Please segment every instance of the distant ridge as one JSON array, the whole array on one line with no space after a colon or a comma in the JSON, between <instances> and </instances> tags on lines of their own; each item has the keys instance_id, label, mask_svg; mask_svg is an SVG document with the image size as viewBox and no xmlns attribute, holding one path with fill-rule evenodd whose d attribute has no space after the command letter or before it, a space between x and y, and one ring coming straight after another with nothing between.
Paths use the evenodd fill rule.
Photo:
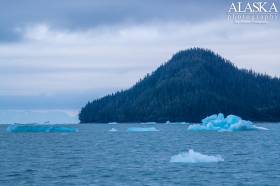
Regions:
<instances>
[{"instance_id":1,"label":"distant ridge","mask_svg":"<svg viewBox=\"0 0 280 186\"><path fill-rule=\"evenodd\" d=\"M236 67L229 61L207 49L196 48L192 48L177 53L167 62L153 72L142 79L128 90L118 92L90 102L82 108L79 117L81 123L85 123L98 122L102 123L113 122L144 122L153 121L157 122L174 121L186 121L195 122L199 121L204 117L216 113L233 114L241 116L242 118L256 121L280 121L280 79L254 72L250 70L240 69Z\"/></svg>"}]
</instances>

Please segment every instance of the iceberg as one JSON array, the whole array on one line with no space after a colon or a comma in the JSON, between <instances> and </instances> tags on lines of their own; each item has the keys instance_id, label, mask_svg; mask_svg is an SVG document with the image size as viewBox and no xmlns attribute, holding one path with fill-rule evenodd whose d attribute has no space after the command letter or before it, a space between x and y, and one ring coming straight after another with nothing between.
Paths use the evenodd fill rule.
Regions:
<instances>
[{"instance_id":1,"label":"iceberg","mask_svg":"<svg viewBox=\"0 0 280 186\"><path fill-rule=\"evenodd\" d=\"M207 117L203 119L201 124L194 124L189 126L187 130L198 131L209 131L228 132L239 131L258 130L268 130L267 128L255 126L251 121L243 120L239 117L234 115L229 115L225 118L223 114L219 113L218 115L216 114Z\"/></svg>"},{"instance_id":2,"label":"iceberg","mask_svg":"<svg viewBox=\"0 0 280 186\"><path fill-rule=\"evenodd\" d=\"M108 131L110 132L117 132L118 130L114 128L113 128Z\"/></svg>"},{"instance_id":3,"label":"iceberg","mask_svg":"<svg viewBox=\"0 0 280 186\"><path fill-rule=\"evenodd\" d=\"M110 122L107 124L119 124L116 122Z\"/></svg>"},{"instance_id":4,"label":"iceberg","mask_svg":"<svg viewBox=\"0 0 280 186\"><path fill-rule=\"evenodd\" d=\"M187 152L183 152L178 154L171 157L170 162L173 163L206 163L217 162L224 161L224 159L219 155L212 155L212 156L199 153L200 152L195 152L195 151L191 149Z\"/></svg>"},{"instance_id":5,"label":"iceberg","mask_svg":"<svg viewBox=\"0 0 280 186\"><path fill-rule=\"evenodd\" d=\"M131 127L126 130L129 132L151 132L160 131L154 127Z\"/></svg>"},{"instance_id":6,"label":"iceberg","mask_svg":"<svg viewBox=\"0 0 280 186\"><path fill-rule=\"evenodd\" d=\"M78 130L77 128L61 126L53 125L37 125L31 124L33 125L27 124L22 125L20 124L11 124L13 125L9 125L6 130L7 130L7 132L17 133L28 132L34 133L38 132L45 133L65 133L78 132Z\"/></svg>"}]
</instances>

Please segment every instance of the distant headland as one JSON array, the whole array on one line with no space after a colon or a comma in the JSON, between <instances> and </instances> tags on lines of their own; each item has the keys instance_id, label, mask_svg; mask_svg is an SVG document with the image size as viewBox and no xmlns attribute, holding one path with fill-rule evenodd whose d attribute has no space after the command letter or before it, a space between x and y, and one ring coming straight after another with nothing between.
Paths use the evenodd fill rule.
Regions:
<instances>
[{"instance_id":1,"label":"distant headland","mask_svg":"<svg viewBox=\"0 0 280 186\"><path fill-rule=\"evenodd\" d=\"M81 110L79 117L81 123L97 123L120 122L146 122L150 121L159 122L172 121L180 122L182 121L195 122L199 121L206 116L216 113L235 114L240 116L245 119L256 121L280 121L280 79L245 69L238 69L234 64L208 49L192 48L177 53L167 62L146 76L129 89L120 91L88 103Z\"/></svg>"}]
</instances>

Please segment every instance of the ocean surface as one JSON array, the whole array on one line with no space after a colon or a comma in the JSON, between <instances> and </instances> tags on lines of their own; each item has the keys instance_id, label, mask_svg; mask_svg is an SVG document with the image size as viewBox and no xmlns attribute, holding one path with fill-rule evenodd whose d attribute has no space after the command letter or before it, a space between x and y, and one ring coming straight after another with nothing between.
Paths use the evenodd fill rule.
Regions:
<instances>
[{"instance_id":1,"label":"ocean surface","mask_svg":"<svg viewBox=\"0 0 280 186\"><path fill-rule=\"evenodd\" d=\"M258 123L255 125L266 127L268 131L219 132L196 132L187 130L188 125L172 124L157 124L153 125L135 124L94 124L70 125L79 129L77 133L10 133L6 131L7 125L0 125L0 186L46 186L50 185L67 186L92 186L97 185L112 186L116 185L125 186L152 185L150 186L195 185L276 185L280 185L280 123ZM202 162L173 162L170 158L191 149L201 154L215 157L219 155L224 161ZM160 131L127 132L128 127L154 127Z\"/></svg>"}]
</instances>

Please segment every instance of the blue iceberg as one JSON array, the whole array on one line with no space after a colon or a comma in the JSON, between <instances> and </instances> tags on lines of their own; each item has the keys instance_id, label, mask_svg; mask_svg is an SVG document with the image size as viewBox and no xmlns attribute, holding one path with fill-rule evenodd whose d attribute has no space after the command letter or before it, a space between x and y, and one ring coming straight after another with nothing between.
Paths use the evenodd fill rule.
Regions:
<instances>
[{"instance_id":1,"label":"blue iceberg","mask_svg":"<svg viewBox=\"0 0 280 186\"><path fill-rule=\"evenodd\" d=\"M198 131L215 131L222 132L226 131L228 132L239 131L258 130L268 130L267 128L255 126L251 121L243 120L239 117L234 115L229 115L225 118L223 114L219 113L218 115L216 114L207 117L203 119L201 124L194 124L189 126L187 130Z\"/></svg>"},{"instance_id":2,"label":"blue iceberg","mask_svg":"<svg viewBox=\"0 0 280 186\"><path fill-rule=\"evenodd\" d=\"M126 130L129 132L151 132L160 131L154 127L131 127Z\"/></svg>"},{"instance_id":3,"label":"blue iceberg","mask_svg":"<svg viewBox=\"0 0 280 186\"><path fill-rule=\"evenodd\" d=\"M9 125L6 130L9 132L16 133L28 132L35 133L65 133L78 132L78 130L77 128L61 126L53 125L40 125L16 124L11 124L13 125Z\"/></svg>"}]
</instances>

